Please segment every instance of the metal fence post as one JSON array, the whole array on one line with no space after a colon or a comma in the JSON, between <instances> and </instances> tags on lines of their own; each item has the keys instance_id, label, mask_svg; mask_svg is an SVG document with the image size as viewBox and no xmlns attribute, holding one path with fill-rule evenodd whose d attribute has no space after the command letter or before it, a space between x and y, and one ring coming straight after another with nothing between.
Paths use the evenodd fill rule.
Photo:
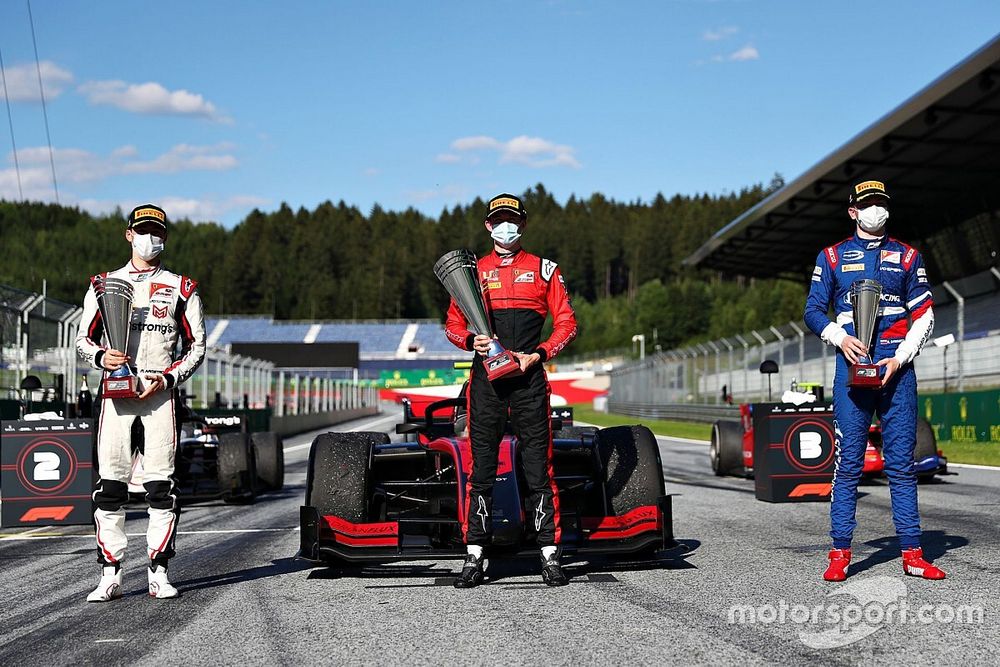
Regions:
<instances>
[{"instance_id":1,"label":"metal fence post","mask_svg":"<svg viewBox=\"0 0 1000 667\"><path fill-rule=\"evenodd\" d=\"M784 344L785 338L776 327L770 325L769 329L778 337L779 353L779 370L778 377L779 391L785 391L779 388L784 387Z\"/></svg>"},{"instance_id":2,"label":"metal fence post","mask_svg":"<svg viewBox=\"0 0 1000 667\"><path fill-rule=\"evenodd\" d=\"M805 332L794 322L790 322L789 325L795 332L799 339L799 371L798 376L800 382L804 380L804 348Z\"/></svg>"},{"instance_id":3,"label":"metal fence post","mask_svg":"<svg viewBox=\"0 0 1000 667\"><path fill-rule=\"evenodd\" d=\"M958 375L957 382L958 392L964 391L964 364L963 360L964 344L964 298L951 286L949 282L945 281L941 284L955 299L958 305L957 334L957 358L958 356L957 371Z\"/></svg>"},{"instance_id":4,"label":"metal fence post","mask_svg":"<svg viewBox=\"0 0 1000 667\"><path fill-rule=\"evenodd\" d=\"M760 343L760 362L764 362L766 351L766 341L755 329L750 332ZM762 374L758 374L758 395L763 397L764 393L763 380Z\"/></svg>"}]
</instances>

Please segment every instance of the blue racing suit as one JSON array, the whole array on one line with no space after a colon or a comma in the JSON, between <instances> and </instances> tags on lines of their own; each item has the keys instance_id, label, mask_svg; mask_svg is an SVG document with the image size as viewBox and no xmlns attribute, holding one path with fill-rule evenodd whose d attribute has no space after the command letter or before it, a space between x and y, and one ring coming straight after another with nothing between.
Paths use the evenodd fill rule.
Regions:
<instances>
[{"instance_id":1,"label":"blue racing suit","mask_svg":"<svg viewBox=\"0 0 1000 667\"><path fill-rule=\"evenodd\" d=\"M913 458L916 438L917 402L915 373L911 362L920 351L933 330L932 296L921 255L913 248L887 236L876 239L863 239L856 235L823 250L817 258L804 315L806 325L826 343L838 347L833 396L835 428L836 463L831 502L831 534L834 548L849 548L856 525L857 486L860 480L873 412L879 415L882 430L884 470L889 481L893 520L902 549L919 547L921 530L917 505L917 489ZM851 284L860 279L876 279L883 287L874 336L871 364L893 356L900 364L900 369L882 389L851 388L847 385L849 364L839 346L846 336L855 336L852 307L849 296ZM832 303L835 319L831 322L827 314Z\"/></svg>"}]
</instances>

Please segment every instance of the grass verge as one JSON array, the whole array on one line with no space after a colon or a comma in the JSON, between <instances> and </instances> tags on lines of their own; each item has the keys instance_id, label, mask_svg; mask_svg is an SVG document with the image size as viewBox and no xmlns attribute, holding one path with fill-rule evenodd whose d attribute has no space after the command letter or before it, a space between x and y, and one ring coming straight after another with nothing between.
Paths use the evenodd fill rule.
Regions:
<instances>
[{"instance_id":1,"label":"grass verge","mask_svg":"<svg viewBox=\"0 0 1000 667\"><path fill-rule=\"evenodd\" d=\"M1000 466L1000 443L994 442L971 442L939 441L938 448L942 450L949 463L963 463L985 465Z\"/></svg>"},{"instance_id":2,"label":"grass verge","mask_svg":"<svg viewBox=\"0 0 1000 667\"><path fill-rule=\"evenodd\" d=\"M574 420L590 423L602 427L639 424L645 425L658 435L704 440L710 440L711 424L651 419L595 412L589 404L574 404Z\"/></svg>"}]
</instances>

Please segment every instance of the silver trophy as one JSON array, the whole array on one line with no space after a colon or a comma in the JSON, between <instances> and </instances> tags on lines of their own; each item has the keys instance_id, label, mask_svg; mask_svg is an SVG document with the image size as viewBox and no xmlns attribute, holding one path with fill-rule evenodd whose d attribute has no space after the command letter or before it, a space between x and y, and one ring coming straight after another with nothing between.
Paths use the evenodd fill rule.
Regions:
<instances>
[{"instance_id":1,"label":"silver trophy","mask_svg":"<svg viewBox=\"0 0 1000 667\"><path fill-rule=\"evenodd\" d=\"M94 287L107 341L112 349L127 353L132 315L133 287L129 281L115 278L105 278L94 282ZM103 398L136 398L136 377L127 364L109 373L103 380L102 394Z\"/></svg>"},{"instance_id":2,"label":"silver trophy","mask_svg":"<svg viewBox=\"0 0 1000 667\"><path fill-rule=\"evenodd\" d=\"M471 331L476 334L489 336L493 341L484 363L489 381L512 374L521 373L518 360L508 351L503 348L495 338L490 322L478 274L477 261L474 253L467 249L459 249L445 254L434 265L435 274L465 316Z\"/></svg>"},{"instance_id":3,"label":"silver trophy","mask_svg":"<svg viewBox=\"0 0 1000 667\"><path fill-rule=\"evenodd\" d=\"M870 352L875 332L875 325L883 291L883 287L878 281L870 279L863 279L852 283L849 295L853 310L853 317L856 336L865 347L869 362L873 360ZM850 366L848 384L850 386L865 388L878 388L881 384L878 366L872 363L864 364L859 362Z\"/></svg>"}]
</instances>

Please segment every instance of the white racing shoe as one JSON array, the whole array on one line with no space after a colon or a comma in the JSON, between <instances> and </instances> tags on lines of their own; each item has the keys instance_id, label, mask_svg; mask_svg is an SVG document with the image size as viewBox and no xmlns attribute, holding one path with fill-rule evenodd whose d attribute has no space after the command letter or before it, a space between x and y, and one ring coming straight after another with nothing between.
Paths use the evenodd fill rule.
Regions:
<instances>
[{"instance_id":1,"label":"white racing shoe","mask_svg":"<svg viewBox=\"0 0 1000 667\"><path fill-rule=\"evenodd\" d=\"M122 574L120 566L109 565L103 567L102 574L99 584L87 597L88 602L106 602L122 597Z\"/></svg>"},{"instance_id":2,"label":"white racing shoe","mask_svg":"<svg viewBox=\"0 0 1000 667\"><path fill-rule=\"evenodd\" d=\"M177 589L169 582L166 568L160 565L156 565L155 568L147 568L149 587L149 596L158 599L166 599L178 597L179 593Z\"/></svg>"}]
</instances>

